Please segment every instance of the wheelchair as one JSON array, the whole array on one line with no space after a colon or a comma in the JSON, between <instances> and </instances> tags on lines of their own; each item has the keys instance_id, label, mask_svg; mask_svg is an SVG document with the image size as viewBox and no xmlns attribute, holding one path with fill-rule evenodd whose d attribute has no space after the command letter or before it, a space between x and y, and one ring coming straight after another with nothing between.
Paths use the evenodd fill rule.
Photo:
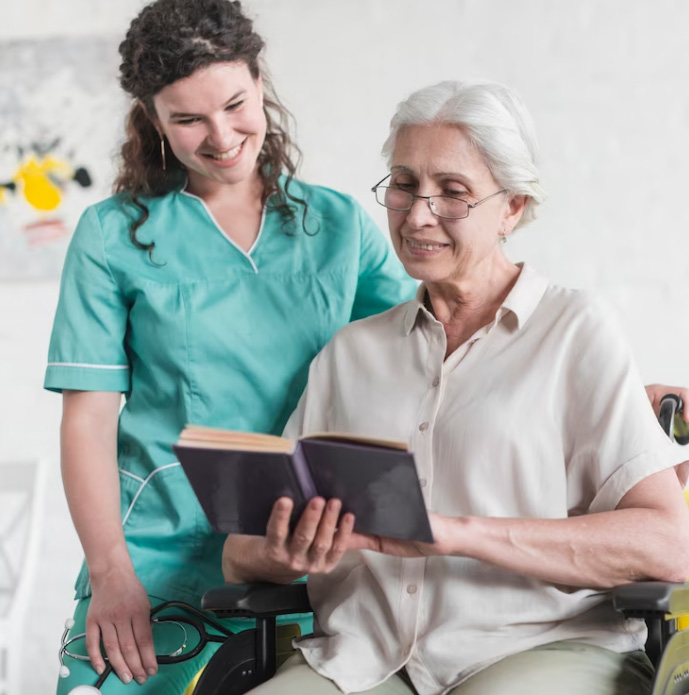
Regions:
<instances>
[{"instance_id":1,"label":"wheelchair","mask_svg":"<svg viewBox=\"0 0 689 695\"><path fill-rule=\"evenodd\" d=\"M227 639L213 656L200 676L192 695L241 695L256 687L273 676L278 666L278 632L276 616L310 612L310 607L305 584L280 585L257 584L253 585L229 585L212 589L203 596L202 606L219 618L238 617L255 619L257 627L239 633ZM648 628L647 653L657 671L652 695L689 695L689 630L677 630L677 620L684 615L689 615L689 583L640 582L616 588L612 592L613 607L627 618L645 618Z\"/></svg>"}]
</instances>

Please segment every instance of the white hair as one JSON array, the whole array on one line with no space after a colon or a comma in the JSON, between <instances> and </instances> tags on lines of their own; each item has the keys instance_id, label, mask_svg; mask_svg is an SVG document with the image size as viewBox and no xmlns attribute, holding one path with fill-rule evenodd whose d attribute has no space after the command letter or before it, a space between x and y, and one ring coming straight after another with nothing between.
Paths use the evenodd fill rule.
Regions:
<instances>
[{"instance_id":1,"label":"white hair","mask_svg":"<svg viewBox=\"0 0 689 695\"><path fill-rule=\"evenodd\" d=\"M541 186L536 162L538 147L532 119L521 99L515 92L500 84L487 82L475 83L446 81L416 91L399 104L390 124L390 132L381 152L390 166L398 132L403 126L439 123L456 125L464 129L471 141L481 154L498 185L512 195L522 195L527 197L526 207L517 227L523 226L536 218L536 208L545 199L545 192Z\"/></svg>"}]
</instances>

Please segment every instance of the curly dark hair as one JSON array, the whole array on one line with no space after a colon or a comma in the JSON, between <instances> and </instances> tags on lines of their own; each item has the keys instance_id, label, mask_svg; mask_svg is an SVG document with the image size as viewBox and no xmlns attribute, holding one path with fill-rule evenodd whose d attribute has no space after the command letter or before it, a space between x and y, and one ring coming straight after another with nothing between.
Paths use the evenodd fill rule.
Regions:
<instances>
[{"instance_id":1,"label":"curly dark hair","mask_svg":"<svg viewBox=\"0 0 689 695\"><path fill-rule=\"evenodd\" d=\"M145 7L133 21L119 49L122 60L120 68L120 85L134 98L126 123L126 138L121 150L120 168L115 183L115 192L125 194L141 213L130 225L130 238L137 247L152 253L154 243L142 244L135 234L148 218L150 212L141 198L161 196L181 187L186 179L185 169L168 147L166 151L166 168L162 169L160 135L148 114L155 114L153 97L166 86L191 75L199 69L215 63L240 61L246 65L254 79L262 76L264 95L263 108L267 123L265 141L258 158L258 172L263 184L262 202L279 211L284 231L290 232L296 221L294 202L302 207L302 227L306 230L307 202L289 190L301 155L289 136L290 114L277 98L267 75L260 68L259 57L264 46L263 40L253 29L252 21L244 15L239 1L219 0L157 0ZM278 180L283 171L288 175L283 189Z\"/></svg>"}]
</instances>

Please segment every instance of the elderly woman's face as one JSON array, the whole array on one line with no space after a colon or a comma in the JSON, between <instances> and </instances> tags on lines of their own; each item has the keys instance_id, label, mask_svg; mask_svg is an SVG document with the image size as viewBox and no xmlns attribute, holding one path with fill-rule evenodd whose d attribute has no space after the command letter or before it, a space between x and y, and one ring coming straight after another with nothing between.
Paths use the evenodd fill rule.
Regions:
<instances>
[{"instance_id":1,"label":"elderly woman's face","mask_svg":"<svg viewBox=\"0 0 689 695\"><path fill-rule=\"evenodd\" d=\"M504 258L499 248L499 235L511 231L521 215L521 201L511 201L507 195L498 195L471 210L465 219L443 219L432 213L427 200L415 199L412 209L407 212L388 210L389 229L395 249L409 275L425 282L440 282L462 278L486 265L486 270L493 259ZM460 127L444 124L404 126L398 134L393 152L390 185L421 196L453 196L475 203L500 190L482 156Z\"/></svg>"}]
</instances>

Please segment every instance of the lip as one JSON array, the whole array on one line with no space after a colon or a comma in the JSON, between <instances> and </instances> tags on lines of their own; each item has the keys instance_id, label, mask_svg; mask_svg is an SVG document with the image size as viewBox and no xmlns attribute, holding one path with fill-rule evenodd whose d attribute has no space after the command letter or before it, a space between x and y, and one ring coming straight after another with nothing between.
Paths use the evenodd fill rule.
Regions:
<instances>
[{"instance_id":1,"label":"lip","mask_svg":"<svg viewBox=\"0 0 689 695\"><path fill-rule=\"evenodd\" d=\"M209 162L216 166L223 168L235 166L243 154L248 137L238 144L221 152L200 152L200 156L202 156L204 160ZM220 155L226 155L234 150L238 151L231 157L221 159L217 158Z\"/></svg>"},{"instance_id":2,"label":"lip","mask_svg":"<svg viewBox=\"0 0 689 695\"><path fill-rule=\"evenodd\" d=\"M436 256L450 246L448 243L440 242L430 239L410 238L408 237L403 239L404 247L408 253L414 256Z\"/></svg>"}]
</instances>

